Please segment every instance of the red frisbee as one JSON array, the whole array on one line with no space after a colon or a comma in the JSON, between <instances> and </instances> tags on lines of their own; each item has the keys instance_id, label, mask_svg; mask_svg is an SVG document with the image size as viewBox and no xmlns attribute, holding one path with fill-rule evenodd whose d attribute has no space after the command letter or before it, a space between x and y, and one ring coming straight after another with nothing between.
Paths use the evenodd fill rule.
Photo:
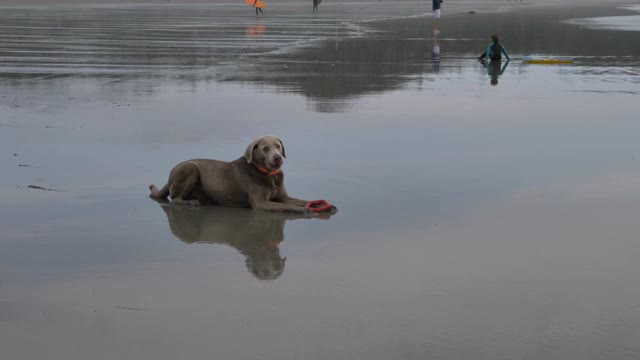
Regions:
<instances>
[{"instance_id":1,"label":"red frisbee","mask_svg":"<svg viewBox=\"0 0 640 360\"><path fill-rule=\"evenodd\" d=\"M305 206L306 208L310 209L315 212L323 212L331 209L331 204L325 200L313 200L308 202Z\"/></svg>"}]
</instances>

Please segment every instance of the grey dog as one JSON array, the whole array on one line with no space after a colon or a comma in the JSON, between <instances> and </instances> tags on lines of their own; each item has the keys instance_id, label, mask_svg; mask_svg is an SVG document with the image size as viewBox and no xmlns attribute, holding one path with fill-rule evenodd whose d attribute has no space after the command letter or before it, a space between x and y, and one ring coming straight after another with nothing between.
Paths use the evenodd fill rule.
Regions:
<instances>
[{"instance_id":1,"label":"grey dog","mask_svg":"<svg viewBox=\"0 0 640 360\"><path fill-rule=\"evenodd\" d=\"M277 212L288 212L304 214L315 214L312 210L305 207L308 201L295 198L288 195L284 185L284 175L281 169L284 163L286 156L284 145L280 139L274 136L264 136L250 143L243 156L236 160L229 162L207 159L195 159L182 162L171 170L167 184L160 190L153 185L149 187L151 191L150 196L156 199L165 199L169 195L172 204L194 205L207 204L217 204L238 207L249 207L253 209ZM336 208L332 206L330 212L337 212Z\"/></svg>"}]
</instances>

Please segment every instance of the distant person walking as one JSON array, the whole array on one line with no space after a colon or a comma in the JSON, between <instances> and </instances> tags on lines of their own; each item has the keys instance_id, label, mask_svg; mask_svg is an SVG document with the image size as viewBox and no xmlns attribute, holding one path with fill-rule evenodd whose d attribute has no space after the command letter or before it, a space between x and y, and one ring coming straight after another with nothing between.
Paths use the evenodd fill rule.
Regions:
<instances>
[{"instance_id":1,"label":"distant person walking","mask_svg":"<svg viewBox=\"0 0 640 360\"><path fill-rule=\"evenodd\" d=\"M432 7L434 19L434 25L433 34L436 35L440 33L440 32L437 28L441 15L441 5L443 2L443 0L432 0Z\"/></svg>"},{"instance_id":2,"label":"distant person walking","mask_svg":"<svg viewBox=\"0 0 640 360\"><path fill-rule=\"evenodd\" d=\"M318 11L318 7L319 1L317 0L313 0L313 13L319 12Z\"/></svg>"},{"instance_id":3,"label":"distant person walking","mask_svg":"<svg viewBox=\"0 0 640 360\"><path fill-rule=\"evenodd\" d=\"M255 9L256 14L258 17L259 13L257 12L260 12L260 14L264 15L264 14L261 7L259 6L255 6L257 5L259 0L255 0L253 4L253 6Z\"/></svg>"},{"instance_id":4,"label":"distant person walking","mask_svg":"<svg viewBox=\"0 0 640 360\"><path fill-rule=\"evenodd\" d=\"M502 61L502 54L504 54L507 60L510 61L510 58L505 48L499 41L499 35L494 33L491 37L492 41L487 48L487 51L478 57L478 60L484 60L485 58L491 61Z\"/></svg>"}]
</instances>

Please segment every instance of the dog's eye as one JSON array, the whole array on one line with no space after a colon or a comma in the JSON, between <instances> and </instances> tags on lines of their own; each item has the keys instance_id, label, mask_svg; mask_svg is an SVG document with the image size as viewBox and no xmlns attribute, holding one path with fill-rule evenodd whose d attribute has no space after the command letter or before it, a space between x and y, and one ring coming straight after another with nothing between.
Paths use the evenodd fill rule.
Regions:
<instances>
[{"instance_id":1,"label":"dog's eye","mask_svg":"<svg viewBox=\"0 0 640 360\"><path fill-rule=\"evenodd\" d=\"M263 150L265 153L269 151L269 147L264 147Z\"/></svg>"}]
</instances>

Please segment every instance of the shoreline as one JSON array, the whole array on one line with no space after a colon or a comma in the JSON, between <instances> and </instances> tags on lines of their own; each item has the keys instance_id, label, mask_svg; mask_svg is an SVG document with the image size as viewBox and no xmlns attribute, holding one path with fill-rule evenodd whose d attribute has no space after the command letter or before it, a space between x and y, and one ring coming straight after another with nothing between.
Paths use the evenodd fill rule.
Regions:
<instances>
[{"instance_id":1,"label":"shoreline","mask_svg":"<svg viewBox=\"0 0 640 360\"><path fill-rule=\"evenodd\" d=\"M0 344L11 359L253 359L445 359L586 358L628 359L640 346L626 335L640 324L637 247L640 183L637 106L640 65L637 33L594 31L558 22L566 16L603 16L619 9L528 7L513 13L448 14L439 44L428 33L432 23L429 15L345 26L335 23L412 10L387 5L325 8L320 17L290 5L280 14L257 19L240 7L115 7L1 11L0 71L0 195L0 275ZM148 184L163 184L175 163L194 158L237 159L256 136L276 134L287 148L286 183L288 194L304 199L327 199L341 210L329 219L283 219L248 209L164 207L148 197ZM474 60L494 31L503 35L510 54L565 53L581 57L575 66L536 66L514 61L498 74ZM286 46L321 36L322 43L292 50ZM362 37L347 38L362 28ZM273 48L283 52L265 56Z\"/></svg>"}]
</instances>

